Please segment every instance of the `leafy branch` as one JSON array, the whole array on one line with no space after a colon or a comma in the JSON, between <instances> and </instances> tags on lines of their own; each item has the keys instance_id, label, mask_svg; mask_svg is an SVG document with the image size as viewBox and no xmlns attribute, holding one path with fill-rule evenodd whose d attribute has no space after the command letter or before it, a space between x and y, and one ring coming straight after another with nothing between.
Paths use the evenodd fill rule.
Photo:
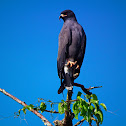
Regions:
<instances>
[{"instance_id":1,"label":"leafy branch","mask_svg":"<svg viewBox=\"0 0 126 126\"><path fill-rule=\"evenodd\" d=\"M20 104L24 106L23 111L25 113L26 113L25 109L26 111L26 107L28 109L36 115L43 121L45 125L50 126L52 126L52 124L40 113L36 110L34 110L32 105L29 106L24 102L20 100L14 96L10 94L3 89L0 88L0 92L1 92L8 96ZM20 111L19 112L20 114Z\"/></svg>"},{"instance_id":2,"label":"leafy branch","mask_svg":"<svg viewBox=\"0 0 126 126\"><path fill-rule=\"evenodd\" d=\"M13 99L19 103L24 106L21 110L20 108L16 114L16 116L19 116L22 110L24 114L26 114L26 110L28 110L32 112L38 116L44 123L44 124L48 126L52 126L52 124L40 113L46 112L60 114L65 114L65 115L64 119L60 120L56 120L53 122L55 125L56 126L73 126L72 121L74 118L78 120L78 117L79 115L84 118L83 119L77 122L74 126L76 126L83 123L85 121L86 121L90 124L88 125L91 126L93 120L94 121L95 121L97 126L99 126L99 124L102 124L103 120L103 113L101 109L101 106L106 112L107 110L106 105L103 103L99 103L99 101L96 95L91 93L92 92L88 92L88 94L84 95L83 96L81 92L78 92L77 97L76 99L72 100L72 91L68 91L67 96L67 97L66 101L62 100L60 101L62 102L52 102L51 100L47 100L40 98L39 97L38 102L40 102L40 104L34 105L32 104L28 105L24 102L23 102L17 98L7 92L3 89L0 88L0 91L6 95ZM102 86L97 87L93 87L85 88L79 84L79 86L86 91L88 91L95 88L99 88ZM55 104L58 104L58 110L53 110ZM48 110L46 109L48 104L49 103L52 109L50 110Z\"/></svg>"},{"instance_id":3,"label":"leafy branch","mask_svg":"<svg viewBox=\"0 0 126 126\"><path fill-rule=\"evenodd\" d=\"M102 106L106 112L107 110L106 105L103 103L99 103L99 101L96 95L94 94L88 95L84 95L84 99L81 97L82 93L80 92L78 92L77 96L77 100L73 103L72 108L74 114L74 118L77 119L78 119L78 115L82 116L84 118L76 124L74 125L76 126L78 125L84 121L86 121L90 124L91 124L93 119L96 122L97 126L100 124L102 124L103 120L103 113L101 109ZM65 112L66 109L67 111L67 102L62 101L62 103L59 103L58 108L60 114L66 113Z\"/></svg>"}]
</instances>

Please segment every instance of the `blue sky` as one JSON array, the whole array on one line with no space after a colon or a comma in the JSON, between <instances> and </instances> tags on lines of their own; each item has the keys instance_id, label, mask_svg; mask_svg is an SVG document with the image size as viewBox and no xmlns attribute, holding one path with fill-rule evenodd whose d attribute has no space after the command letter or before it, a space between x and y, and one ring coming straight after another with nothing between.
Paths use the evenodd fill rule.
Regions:
<instances>
[{"instance_id":1,"label":"blue sky","mask_svg":"<svg viewBox=\"0 0 126 126\"><path fill-rule=\"evenodd\" d=\"M125 106L126 102L125 98L126 80L126 49L125 51L126 43L126 2L123 0L97 0L93 1L89 0L77 0L76 2L72 0L65 0L61 1L57 0L53 1L49 0L44 1L38 0L32 0L28 1L20 0L17 1L13 0L1 0L0 3L0 88L2 88L28 104L36 102L38 98L42 98L49 99L53 101L59 101L63 98L65 101L66 89L64 92L64 98L62 94L58 95L57 91L60 85L60 81L57 74L57 63L58 41L58 36L64 22L58 19L60 12L66 9L70 9L74 11L78 21L83 27L87 36L87 42L85 58L82 66L80 75L75 82L82 83L85 87L94 86L104 86L101 88L92 90L92 92L96 94L101 102L105 103L109 111L114 113L104 112L104 117L103 126L114 126L125 125L125 112L126 114ZM23 107L22 106L0 92L0 122L1 126L6 126L10 125L17 126L36 126L43 125L40 119L31 112L27 112L26 116L21 115L21 118L14 118L14 112L16 112ZM49 113L43 113L46 118L51 122L56 119L62 119L62 116L58 115L51 116ZM74 88L73 100L76 97L76 93L81 90L75 86ZM85 126L88 124L84 122Z\"/></svg>"}]
</instances>

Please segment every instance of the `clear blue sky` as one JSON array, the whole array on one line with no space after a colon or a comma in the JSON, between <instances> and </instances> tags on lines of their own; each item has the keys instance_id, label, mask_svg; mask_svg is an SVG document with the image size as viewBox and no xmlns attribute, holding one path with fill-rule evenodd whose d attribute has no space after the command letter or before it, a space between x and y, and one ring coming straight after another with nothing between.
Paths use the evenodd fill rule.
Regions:
<instances>
[{"instance_id":1,"label":"clear blue sky","mask_svg":"<svg viewBox=\"0 0 126 126\"><path fill-rule=\"evenodd\" d=\"M123 0L94 0L77 0L76 2L73 0L58 0L52 1L46 0L45 2L41 0L5 0L1 0L0 3L0 88L2 88L28 104L36 102L37 98L42 98L49 99L53 101L59 101L65 97L66 95L66 91L64 91L64 97L62 94L58 95L57 91L60 85L60 81L57 74L57 63L58 41L58 36L64 22L58 19L60 12L66 9L70 9L74 11L78 21L83 27L87 36L87 44L85 57L79 78L75 81L82 84L86 87L93 86L104 86L100 89L94 89L93 91L98 97L101 102L105 103L109 111L116 113L104 112L104 117L103 126L125 126L125 117L126 92L125 94L126 86L126 29L126 2ZM22 106L8 97L1 93L0 94L0 126L6 126L10 125L17 126L42 126L43 124L40 119L31 112L27 112L25 118L27 123L23 120L25 116L21 115L21 119L13 117L14 113L18 111ZM49 113L44 113L45 117L49 119L51 122L56 119L62 119L59 114L53 117ZM80 89L74 86L74 91L73 98L75 98L76 94ZM3 118L8 117L10 118Z\"/></svg>"}]
</instances>

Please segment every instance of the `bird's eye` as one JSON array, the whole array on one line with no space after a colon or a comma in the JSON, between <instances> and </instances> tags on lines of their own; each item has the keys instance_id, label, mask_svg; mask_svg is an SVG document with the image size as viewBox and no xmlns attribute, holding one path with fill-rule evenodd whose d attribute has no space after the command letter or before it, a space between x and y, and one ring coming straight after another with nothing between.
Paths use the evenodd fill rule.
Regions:
<instances>
[{"instance_id":1,"label":"bird's eye","mask_svg":"<svg viewBox=\"0 0 126 126\"><path fill-rule=\"evenodd\" d=\"M67 15L67 13L64 14Z\"/></svg>"}]
</instances>

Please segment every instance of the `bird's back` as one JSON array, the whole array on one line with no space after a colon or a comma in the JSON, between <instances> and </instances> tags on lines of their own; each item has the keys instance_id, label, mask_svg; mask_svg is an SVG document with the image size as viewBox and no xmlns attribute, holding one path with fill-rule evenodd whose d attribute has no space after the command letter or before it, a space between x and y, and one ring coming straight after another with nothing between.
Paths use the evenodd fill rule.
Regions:
<instances>
[{"instance_id":1,"label":"bird's back","mask_svg":"<svg viewBox=\"0 0 126 126\"><path fill-rule=\"evenodd\" d=\"M81 25L76 21L69 20L65 22L60 33L60 36L59 43L61 46L66 44L68 42L64 41L62 41L66 43L65 44L60 42L60 39L65 39L66 36L63 32L66 30L64 29L69 29L70 35L69 39L70 37L70 39L66 41L70 41L69 44L68 57L72 59L73 58L75 60L79 59L78 58L78 54L79 56L80 51L85 50L86 43L85 34L85 33ZM85 52L83 52L82 55L84 55L83 53Z\"/></svg>"}]
</instances>

